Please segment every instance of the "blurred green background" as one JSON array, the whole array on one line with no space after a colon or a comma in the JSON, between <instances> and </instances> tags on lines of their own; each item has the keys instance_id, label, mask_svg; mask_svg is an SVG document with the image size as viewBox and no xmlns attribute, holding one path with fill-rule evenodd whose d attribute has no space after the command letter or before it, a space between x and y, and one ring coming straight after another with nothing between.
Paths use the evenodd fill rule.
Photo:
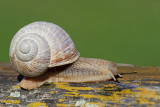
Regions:
<instances>
[{"instance_id":1,"label":"blurred green background","mask_svg":"<svg viewBox=\"0 0 160 107\"><path fill-rule=\"evenodd\" d=\"M150 0L79 0L81 1L73 0L25 0L27 1L17 0L13 1L9 0L0 0L0 62L9 62L9 48L11 39L18 30L25 25L35 21L46 21L54 23L60 26L67 31L73 40L78 50L83 57L90 57L101 58L111 60L115 62L118 62L134 64L138 66L160 66L160 16L160 1Z\"/></svg>"}]
</instances>

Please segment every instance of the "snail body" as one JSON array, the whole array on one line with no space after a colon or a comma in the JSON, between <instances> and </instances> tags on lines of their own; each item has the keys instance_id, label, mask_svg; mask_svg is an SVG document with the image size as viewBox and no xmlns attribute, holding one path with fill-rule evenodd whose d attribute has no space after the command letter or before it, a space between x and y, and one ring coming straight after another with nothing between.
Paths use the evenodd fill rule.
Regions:
<instances>
[{"instance_id":1,"label":"snail body","mask_svg":"<svg viewBox=\"0 0 160 107\"><path fill-rule=\"evenodd\" d=\"M117 71L117 67L115 66L117 65L112 62L100 59L90 58L86 58L80 57L79 52L77 51L73 42L69 35L61 28L58 26L54 24L46 22L34 22L30 24L25 26L16 33L12 40L10 47L10 59L13 66L19 73L25 76L25 78L20 82L20 86L26 89L31 89L36 88L42 85L46 82L72 82L76 83L85 82L89 82L106 81L112 79L112 77L115 81L117 79L113 76L119 75L120 77L120 75Z\"/></svg>"},{"instance_id":2,"label":"snail body","mask_svg":"<svg viewBox=\"0 0 160 107\"><path fill-rule=\"evenodd\" d=\"M20 83L20 87L23 87L24 89L28 89L28 90L36 88L42 85L47 82L47 83L56 82L66 82L77 83L94 82L107 81L111 79L114 79L112 80L116 81L116 79L114 76L118 75L121 76L117 71L117 69L116 64L115 64L112 62L100 59L92 58L87 58L79 57L78 60L71 64L65 65L62 68L61 66L52 68L47 71L46 73L38 77L28 77L23 79Z\"/></svg>"}]
</instances>

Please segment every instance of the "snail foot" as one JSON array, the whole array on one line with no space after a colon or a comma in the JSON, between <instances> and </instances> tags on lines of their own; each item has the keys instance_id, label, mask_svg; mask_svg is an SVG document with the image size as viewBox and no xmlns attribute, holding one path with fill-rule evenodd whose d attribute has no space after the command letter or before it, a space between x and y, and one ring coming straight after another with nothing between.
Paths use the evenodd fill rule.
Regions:
<instances>
[{"instance_id":1,"label":"snail foot","mask_svg":"<svg viewBox=\"0 0 160 107\"><path fill-rule=\"evenodd\" d=\"M20 85L21 88L29 90L34 89L43 85L46 81L39 80L35 78L31 77L30 78L28 77L26 78L25 78L21 81L19 85Z\"/></svg>"}]
</instances>

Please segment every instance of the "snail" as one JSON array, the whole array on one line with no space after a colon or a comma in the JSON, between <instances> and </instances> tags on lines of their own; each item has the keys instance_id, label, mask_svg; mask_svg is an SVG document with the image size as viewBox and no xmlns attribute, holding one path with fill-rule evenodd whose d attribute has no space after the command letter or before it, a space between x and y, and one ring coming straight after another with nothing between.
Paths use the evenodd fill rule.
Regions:
<instances>
[{"instance_id":1,"label":"snail","mask_svg":"<svg viewBox=\"0 0 160 107\"><path fill-rule=\"evenodd\" d=\"M25 76L19 85L23 88L28 90L33 89L39 87L45 83L47 82L51 83L52 82L71 82L76 83L91 82L106 81L112 79L116 81L115 75L121 76L117 71L117 67L115 63L106 60L93 58L86 58L80 57L80 55L75 46L70 36L62 28L55 24L49 22L37 21L39 22L34 22L27 25L22 28L16 33L11 42L10 47L10 52L9 54L11 63L17 72L21 73L20 74Z\"/></svg>"}]
</instances>

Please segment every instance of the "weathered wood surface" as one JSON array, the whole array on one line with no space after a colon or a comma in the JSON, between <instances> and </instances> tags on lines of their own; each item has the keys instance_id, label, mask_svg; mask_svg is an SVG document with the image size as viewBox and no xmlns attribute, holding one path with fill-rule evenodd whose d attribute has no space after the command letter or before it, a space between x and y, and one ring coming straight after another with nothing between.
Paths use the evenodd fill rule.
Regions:
<instances>
[{"instance_id":1,"label":"weathered wood surface","mask_svg":"<svg viewBox=\"0 0 160 107\"><path fill-rule=\"evenodd\" d=\"M107 82L87 83L77 83L79 84L71 83L60 83L46 84L36 89L28 91L29 90L24 90L19 87L17 79L18 73L13 69L9 63L0 63L0 107L4 107L8 106L12 107L19 107L24 106L35 107L42 106L40 107L70 106L79 106L77 105L84 107L90 106L94 107L117 106L160 106L160 67L129 67L131 66L125 67L118 67L119 72L122 74L123 78L118 78L118 82L111 81Z\"/></svg>"}]
</instances>

